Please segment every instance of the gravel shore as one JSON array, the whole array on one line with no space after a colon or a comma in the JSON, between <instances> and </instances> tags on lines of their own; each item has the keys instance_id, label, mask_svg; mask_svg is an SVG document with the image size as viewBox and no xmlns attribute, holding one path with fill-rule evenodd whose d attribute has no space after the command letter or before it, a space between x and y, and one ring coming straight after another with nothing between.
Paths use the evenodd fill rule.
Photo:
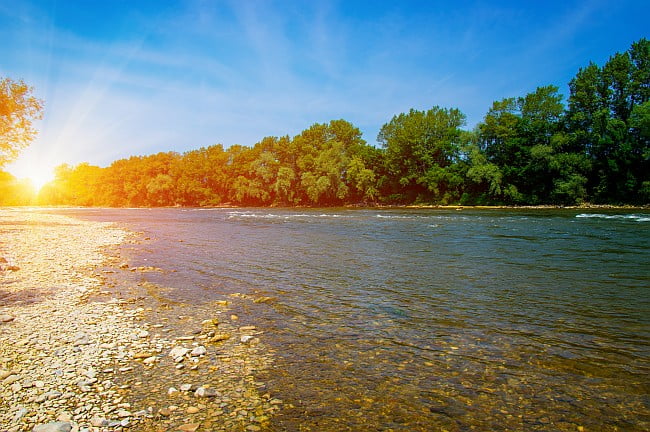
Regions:
<instances>
[{"instance_id":1,"label":"gravel shore","mask_svg":"<svg viewBox=\"0 0 650 432\"><path fill-rule=\"evenodd\" d=\"M264 347L261 332L251 325L239 325L239 318L230 311L231 303L257 300L241 295L207 305L172 305L141 295L164 289L141 282L128 288L126 295L117 294L105 277L106 273L151 271L155 268L133 269L110 253L125 241L138 241L136 235L112 224L84 221L35 211L0 209L0 431L200 431L227 430L256 431L268 429L271 417L283 403L264 391L264 384L256 381L256 373L270 367L273 353Z\"/></svg>"}]
</instances>

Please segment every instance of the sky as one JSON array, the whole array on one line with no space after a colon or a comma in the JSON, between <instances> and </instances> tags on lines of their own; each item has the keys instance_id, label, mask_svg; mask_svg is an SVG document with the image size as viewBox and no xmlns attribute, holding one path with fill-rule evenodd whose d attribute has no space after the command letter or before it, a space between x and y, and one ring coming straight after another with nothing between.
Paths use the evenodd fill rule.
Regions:
<instances>
[{"instance_id":1,"label":"sky","mask_svg":"<svg viewBox=\"0 0 650 432\"><path fill-rule=\"evenodd\" d=\"M266 136L296 135L313 124L343 118L358 127L369 144L376 145L378 130L396 114L413 109L426 110L435 106L460 109L467 117L468 130L481 121L493 101L533 92L538 86L557 85L566 97L570 79L591 61L602 66L613 53L626 51L634 41L649 36L650 0L576 1L436 1L395 0L354 1L299 0L287 1L243 0L103 0L0 0L0 76L25 81L44 102L44 118L36 123L39 135L18 161L4 168L19 178L50 172L55 165L86 162L105 167L117 159L166 151L182 152L219 143L227 147L234 144L251 146Z\"/></svg>"}]
</instances>

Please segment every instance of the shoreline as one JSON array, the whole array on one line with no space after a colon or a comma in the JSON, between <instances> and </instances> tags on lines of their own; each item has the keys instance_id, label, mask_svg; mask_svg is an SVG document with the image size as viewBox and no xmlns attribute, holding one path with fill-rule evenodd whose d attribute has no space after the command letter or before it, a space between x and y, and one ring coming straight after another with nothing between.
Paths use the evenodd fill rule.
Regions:
<instances>
[{"instance_id":1,"label":"shoreline","mask_svg":"<svg viewBox=\"0 0 650 432\"><path fill-rule=\"evenodd\" d=\"M192 207L180 206L112 207L74 206L40 206L36 205L22 206L0 206L0 212L4 210L10 211L12 210L29 212L33 211L75 209L95 209L99 210L106 209L192 209L284 209L334 209L339 208L352 209L399 210L481 210L601 210L650 211L650 204L642 205L583 204L577 205L463 205L459 204L449 205L425 204L384 205L380 204L372 205L362 205L348 204L337 206L243 206L225 204L223 205Z\"/></svg>"},{"instance_id":2,"label":"shoreline","mask_svg":"<svg viewBox=\"0 0 650 432\"><path fill-rule=\"evenodd\" d=\"M37 431L40 425L58 425L52 430L97 432L128 430L150 431L261 430L282 402L262 393L263 386L255 380L255 373L268 367L272 360L260 339L261 333L253 326L240 326L221 317L230 311L228 300L200 308L171 307L163 302L147 298L147 293L164 292L164 288L126 278L154 269L132 268L119 255L119 247L125 243L140 241L137 234L118 227L114 223L85 221L66 216L22 209L0 209L0 300L0 397L7 409L0 409L0 432ZM189 313L181 323L172 322L182 313ZM124 275L122 284L109 278Z\"/></svg>"}]
</instances>

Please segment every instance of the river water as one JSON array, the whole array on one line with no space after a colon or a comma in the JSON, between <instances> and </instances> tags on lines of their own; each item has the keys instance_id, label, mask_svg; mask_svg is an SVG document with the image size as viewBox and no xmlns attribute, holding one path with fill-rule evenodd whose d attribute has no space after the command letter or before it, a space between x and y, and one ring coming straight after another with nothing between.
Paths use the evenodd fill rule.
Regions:
<instances>
[{"instance_id":1,"label":"river water","mask_svg":"<svg viewBox=\"0 0 650 432\"><path fill-rule=\"evenodd\" d=\"M115 221L152 239L129 249L132 264L177 270L143 275L151 282L166 287L165 296L178 302L202 304L236 292L269 298L246 307L246 314L264 333L263 342L276 351L274 367L259 376L273 395L285 401L281 412L272 421L271 430L401 430L644 431L650 429L650 213L638 211L572 210L467 210L257 209L82 209L63 212L88 219Z\"/></svg>"}]
</instances>

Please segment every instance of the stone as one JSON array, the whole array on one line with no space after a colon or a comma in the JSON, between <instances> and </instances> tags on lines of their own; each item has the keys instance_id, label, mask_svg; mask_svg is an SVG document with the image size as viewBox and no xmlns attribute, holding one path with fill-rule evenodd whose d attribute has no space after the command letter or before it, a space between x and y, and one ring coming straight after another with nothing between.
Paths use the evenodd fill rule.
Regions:
<instances>
[{"instance_id":1,"label":"stone","mask_svg":"<svg viewBox=\"0 0 650 432\"><path fill-rule=\"evenodd\" d=\"M157 356L152 356L143 360L143 363L147 365L153 365L156 361L157 363L158 358Z\"/></svg>"},{"instance_id":2,"label":"stone","mask_svg":"<svg viewBox=\"0 0 650 432\"><path fill-rule=\"evenodd\" d=\"M274 298L270 297L260 297L256 299L255 298L254 303L269 303L274 301Z\"/></svg>"},{"instance_id":3,"label":"stone","mask_svg":"<svg viewBox=\"0 0 650 432\"><path fill-rule=\"evenodd\" d=\"M8 385L10 385L20 380L21 379L19 375L12 374L10 375L4 379L4 383Z\"/></svg>"},{"instance_id":4,"label":"stone","mask_svg":"<svg viewBox=\"0 0 650 432\"><path fill-rule=\"evenodd\" d=\"M195 391L195 396L200 397L207 398L219 396L216 390L212 388L200 387Z\"/></svg>"},{"instance_id":5,"label":"stone","mask_svg":"<svg viewBox=\"0 0 650 432\"><path fill-rule=\"evenodd\" d=\"M0 369L0 380L3 380L8 377L12 375L13 374L11 371L3 369Z\"/></svg>"},{"instance_id":6,"label":"stone","mask_svg":"<svg viewBox=\"0 0 650 432\"><path fill-rule=\"evenodd\" d=\"M12 321L16 318L15 317L11 315L7 315L3 314L4 315L0 315L0 322L5 323L7 323Z\"/></svg>"},{"instance_id":7,"label":"stone","mask_svg":"<svg viewBox=\"0 0 650 432\"><path fill-rule=\"evenodd\" d=\"M93 427L100 427L107 426L109 422L109 421L103 418L95 416L90 419L90 422Z\"/></svg>"},{"instance_id":8,"label":"stone","mask_svg":"<svg viewBox=\"0 0 650 432\"><path fill-rule=\"evenodd\" d=\"M191 406L187 408L186 411L189 414L194 414L199 412L201 410L197 407Z\"/></svg>"},{"instance_id":9,"label":"stone","mask_svg":"<svg viewBox=\"0 0 650 432\"><path fill-rule=\"evenodd\" d=\"M138 338L145 338L149 337L150 333L144 329L137 334Z\"/></svg>"},{"instance_id":10,"label":"stone","mask_svg":"<svg viewBox=\"0 0 650 432\"><path fill-rule=\"evenodd\" d=\"M176 346L170 351L169 356L175 359L181 358L185 356L189 351L190 353L190 349L184 347L178 346Z\"/></svg>"},{"instance_id":11,"label":"stone","mask_svg":"<svg viewBox=\"0 0 650 432\"><path fill-rule=\"evenodd\" d=\"M212 326L217 327L219 324L219 322L217 318L213 318L211 319L203 320L202 325L207 326Z\"/></svg>"},{"instance_id":12,"label":"stone","mask_svg":"<svg viewBox=\"0 0 650 432\"><path fill-rule=\"evenodd\" d=\"M192 357L196 357L204 355L207 353L207 349L203 346L200 345L196 347L190 352L190 354Z\"/></svg>"},{"instance_id":13,"label":"stone","mask_svg":"<svg viewBox=\"0 0 650 432\"><path fill-rule=\"evenodd\" d=\"M50 422L50 423L38 425L33 428L32 432L69 432L72 430L72 426L70 422Z\"/></svg>"},{"instance_id":14,"label":"stone","mask_svg":"<svg viewBox=\"0 0 650 432\"><path fill-rule=\"evenodd\" d=\"M174 387L170 387L167 392L168 396L174 396L178 394L179 392L179 390Z\"/></svg>"},{"instance_id":15,"label":"stone","mask_svg":"<svg viewBox=\"0 0 650 432\"><path fill-rule=\"evenodd\" d=\"M212 337L209 340L209 342L215 343L224 341L229 339L232 336L229 334L224 333L220 334L216 334Z\"/></svg>"},{"instance_id":16,"label":"stone","mask_svg":"<svg viewBox=\"0 0 650 432\"><path fill-rule=\"evenodd\" d=\"M159 410L159 414L164 417L169 417L171 415L171 411L167 408L162 408Z\"/></svg>"},{"instance_id":17,"label":"stone","mask_svg":"<svg viewBox=\"0 0 650 432\"><path fill-rule=\"evenodd\" d=\"M135 359L144 359L148 358L152 356L152 354L148 352L139 352L133 355L134 360Z\"/></svg>"},{"instance_id":18,"label":"stone","mask_svg":"<svg viewBox=\"0 0 650 432\"><path fill-rule=\"evenodd\" d=\"M124 409L120 409L117 411L117 415L119 418L123 418L132 416L132 413Z\"/></svg>"},{"instance_id":19,"label":"stone","mask_svg":"<svg viewBox=\"0 0 650 432\"><path fill-rule=\"evenodd\" d=\"M191 390L192 388L192 384L181 384L179 388L180 388L181 391L187 392Z\"/></svg>"},{"instance_id":20,"label":"stone","mask_svg":"<svg viewBox=\"0 0 650 432\"><path fill-rule=\"evenodd\" d=\"M243 343L249 343L253 338L254 340L254 336L247 335L243 335L242 337L241 335L240 341Z\"/></svg>"},{"instance_id":21,"label":"stone","mask_svg":"<svg viewBox=\"0 0 650 432\"><path fill-rule=\"evenodd\" d=\"M182 425L178 427L178 430L184 432L194 432L199 428L200 424L201 423L188 423Z\"/></svg>"}]
</instances>

